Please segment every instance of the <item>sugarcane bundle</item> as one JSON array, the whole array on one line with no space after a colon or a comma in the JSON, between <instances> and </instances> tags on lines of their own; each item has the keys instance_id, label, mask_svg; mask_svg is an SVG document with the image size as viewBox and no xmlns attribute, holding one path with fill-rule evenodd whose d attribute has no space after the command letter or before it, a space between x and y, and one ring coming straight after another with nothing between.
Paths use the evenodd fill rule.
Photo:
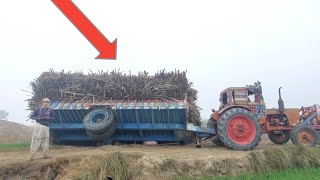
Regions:
<instances>
[{"instance_id":1,"label":"sugarcane bundle","mask_svg":"<svg viewBox=\"0 0 320 180\"><path fill-rule=\"evenodd\" d=\"M187 79L186 72L177 70L169 72L162 70L159 71L153 75L149 75L147 71L140 72L136 75L133 75L130 71L128 74L119 70L91 72L87 74L80 72L66 72L64 71L58 72L51 69L49 71L43 72L40 76L30 83L32 96L27 101L30 110L34 110L41 101L43 97L58 100L62 99L67 100L77 100L81 99L92 100L142 100L165 99L187 100L189 105L189 122L200 125L200 108L196 105L197 97L197 91L192 87L192 83Z\"/></svg>"}]
</instances>

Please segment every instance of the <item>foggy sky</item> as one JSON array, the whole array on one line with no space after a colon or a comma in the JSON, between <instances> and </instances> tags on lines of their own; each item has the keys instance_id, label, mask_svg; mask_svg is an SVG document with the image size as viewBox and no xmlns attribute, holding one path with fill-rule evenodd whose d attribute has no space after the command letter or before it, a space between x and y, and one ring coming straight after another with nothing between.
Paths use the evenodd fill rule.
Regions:
<instances>
[{"instance_id":1,"label":"foggy sky","mask_svg":"<svg viewBox=\"0 0 320 180\"><path fill-rule=\"evenodd\" d=\"M183 0L164 0L160 1L138 0L134 1L124 0L114 1L106 0L84 1L77 0L73 1L101 31L111 41L118 37L118 52L116 61L94 60L98 53L94 48L57 8L50 0L13 0L0 2L0 58L1 62L0 81L0 109L6 109L10 114L10 120L25 123L29 112L24 110L28 107L25 101L29 96L20 89L29 89L29 82L39 76L41 72L46 71L50 68L70 70L95 71L101 69L105 70L118 69L135 72L144 70L153 73L162 68L188 70L188 77L194 84L199 93L199 104L203 109L201 116L205 118L209 116L211 108L219 108L219 92L230 86L245 86L258 80L262 82L264 97L269 108L277 106L278 95L277 91L278 87L283 86L283 97L286 107L298 107L320 103L319 63L320 51L320 1L294 1L290 0L276 1L223 1L203 0L199 1Z\"/></svg>"}]
</instances>

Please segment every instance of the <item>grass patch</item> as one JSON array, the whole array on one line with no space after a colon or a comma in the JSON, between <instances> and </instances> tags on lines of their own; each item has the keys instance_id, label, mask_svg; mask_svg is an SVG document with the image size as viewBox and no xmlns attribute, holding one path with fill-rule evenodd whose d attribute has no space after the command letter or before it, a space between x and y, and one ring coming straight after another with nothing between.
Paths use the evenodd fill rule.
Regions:
<instances>
[{"instance_id":1,"label":"grass patch","mask_svg":"<svg viewBox=\"0 0 320 180\"><path fill-rule=\"evenodd\" d=\"M272 148L262 151L257 151L251 152L248 158L248 165L244 168L242 172L242 176L230 177L232 175L224 174L209 174L209 176L215 176L215 178L203 176L198 178L194 177L191 177L188 179L213 180L257 180L261 179L262 180L266 179L275 180L287 180L298 179L296 180L305 179L319 179L320 175L320 147L312 148L293 146L288 145L278 148ZM183 177L179 177L175 179L178 180L187 179L189 178ZM217 176L227 176L225 177L221 177L217 178Z\"/></svg>"},{"instance_id":2,"label":"grass patch","mask_svg":"<svg viewBox=\"0 0 320 180\"><path fill-rule=\"evenodd\" d=\"M114 154L107 158L103 161L102 169L100 171L99 175L100 179L106 179L106 177L112 177L116 180L126 180L131 179L132 175L130 168L131 168L127 158L126 155L125 155L121 153L114 153Z\"/></svg>"},{"instance_id":3,"label":"grass patch","mask_svg":"<svg viewBox=\"0 0 320 180\"><path fill-rule=\"evenodd\" d=\"M88 169L84 172L79 175L74 177L73 179L76 180L106 180L108 176L115 180L130 180L132 179L139 174L141 169L139 164L137 163L137 159L141 157L141 155L128 155L118 152L107 155L99 157L99 160L91 164L90 168Z\"/></svg>"},{"instance_id":4,"label":"grass patch","mask_svg":"<svg viewBox=\"0 0 320 180\"><path fill-rule=\"evenodd\" d=\"M320 168L310 168L308 169L288 169L281 171L274 171L258 175L254 175L250 174L240 176L230 177L208 177L188 178L190 179L182 178L177 178L174 180L194 180L192 179L201 180L291 180L312 179L319 179L320 175Z\"/></svg>"},{"instance_id":5,"label":"grass patch","mask_svg":"<svg viewBox=\"0 0 320 180\"><path fill-rule=\"evenodd\" d=\"M30 147L31 142L17 142L15 143L1 143L0 146L0 151L7 151L21 149L25 149Z\"/></svg>"},{"instance_id":6,"label":"grass patch","mask_svg":"<svg viewBox=\"0 0 320 180\"><path fill-rule=\"evenodd\" d=\"M320 147L314 148L301 147L293 146L287 146L282 148L272 149L268 149L264 151L258 152L252 152L249 156L250 166L251 172L256 173L263 173L276 170L295 169L293 168L304 169L318 167L320 167Z\"/></svg>"}]
</instances>

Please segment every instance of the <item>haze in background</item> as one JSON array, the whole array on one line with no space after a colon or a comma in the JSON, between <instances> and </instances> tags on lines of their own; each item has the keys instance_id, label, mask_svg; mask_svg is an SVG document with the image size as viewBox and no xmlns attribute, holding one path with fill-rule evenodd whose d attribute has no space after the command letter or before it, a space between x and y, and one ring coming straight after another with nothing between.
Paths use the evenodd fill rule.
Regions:
<instances>
[{"instance_id":1,"label":"haze in background","mask_svg":"<svg viewBox=\"0 0 320 180\"><path fill-rule=\"evenodd\" d=\"M118 37L118 56L116 61L103 61L93 59L99 54L94 48L57 8L50 0L36 0L24 1L13 0L0 2L0 57L1 61L0 78L0 109L7 110L10 114L9 120L26 124L31 124L25 121L29 112L24 110L28 107L24 100L28 98L27 94L20 89L29 89L29 82L50 68L70 70L95 71L101 69L105 70L118 69L135 72L146 70L151 73L163 68L170 70L179 69L183 70L187 69L189 79L194 82L195 87L199 92L199 104L203 108L202 117L208 118L211 108L219 108L219 93L224 89L230 86L245 86L258 80L262 82L264 96L268 107L277 107L277 87L283 86L283 96L286 107L299 107L303 105L312 105L320 102L319 64L320 50L320 1L272 1L220 1L204 0L200 1L182 0L168 0L156 1L138 0L134 1L124 0L114 1L106 0L84 1L77 0L73 1L101 31L111 41Z\"/></svg>"}]
</instances>

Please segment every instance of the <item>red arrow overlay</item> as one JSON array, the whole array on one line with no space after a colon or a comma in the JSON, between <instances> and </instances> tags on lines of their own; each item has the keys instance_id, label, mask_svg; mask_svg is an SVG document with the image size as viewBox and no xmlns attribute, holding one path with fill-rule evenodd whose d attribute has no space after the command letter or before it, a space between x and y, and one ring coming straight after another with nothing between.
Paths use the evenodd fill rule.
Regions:
<instances>
[{"instance_id":1,"label":"red arrow overlay","mask_svg":"<svg viewBox=\"0 0 320 180\"><path fill-rule=\"evenodd\" d=\"M97 59L116 59L117 39L115 40L111 43L110 42L94 25L81 11L71 0L52 0L52 1L61 11L74 25L87 39L100 53L96 58Z\"/></svg>"}]
</instances>

